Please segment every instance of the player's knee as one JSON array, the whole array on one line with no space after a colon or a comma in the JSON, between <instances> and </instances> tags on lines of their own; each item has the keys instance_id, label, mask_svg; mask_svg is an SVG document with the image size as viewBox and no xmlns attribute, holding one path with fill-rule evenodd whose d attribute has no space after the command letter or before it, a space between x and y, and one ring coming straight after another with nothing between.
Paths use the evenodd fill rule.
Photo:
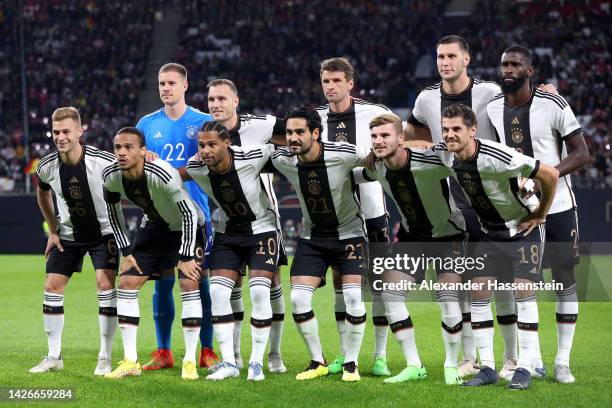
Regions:
<instances>
[{"instance_id":1,"label":"player's knee","mask_svg":"<svg viewBox=\"0 0 612 408\"><path fill-rule=\"evenodd\" d=\"M312 291L298 288L292 288L291 293L291 298L293 310L293 313L296 314L304 313L312 310L312 295L314 291L312 287Z\"/></svg>"},{"instance_id":2,"label":"player's knee","mask_svg":"<svg viewBox=\"0 0 612 408\"><path fill-rule=\"evenodd\" d=\"M112 280L104 274L103 273L99 273L96 277L96 282L97 290L102 291L106 291L114 288L115 286L114 276Z\"/></svg>"},{"instance_id":3,"label":"player's knee","mask_svg":"<svg viewBox=\"0 0 612 408\"><path fill-rule=\"evenodd\" d=\"M64 293L64 290L67 284L67 280L54 276L48 275L44 285L44 290L51 293L62 294Z\"/></svg>"},{"instance_id":4,"label":"player's knee","mask_svg":"<svg viewBox=\"0 0 612 408\"><path fill-rule=\"evenodd\" d=\"M356 289L352 290L343 289L345 303L346 305L346 314L357 317L362 316L366 313L365 305L363 301L360 289Z\"/></svg>"},{"instance_id":5,"label":"player's knee","mask_svg":"<svg viewBox=\"0 0 612 408\"><path fill-rule=\"evenodd\" d=\"M120 277L118 289L128 290L135 290L139 289L139 286L137 281L129 276L124 275Z\"/></svg>"},{"instance_id":6,"label":"player's knee","mask_svg":"<svg viewBox=\"0 0 612 408\"><path fill-rule=\"evenodd\" d=\"M179 283L181 292L191 292L197 290L199 290L199 283L198 281L194 281L190 279L179 279Z\"/></svg>"}]
</instances>

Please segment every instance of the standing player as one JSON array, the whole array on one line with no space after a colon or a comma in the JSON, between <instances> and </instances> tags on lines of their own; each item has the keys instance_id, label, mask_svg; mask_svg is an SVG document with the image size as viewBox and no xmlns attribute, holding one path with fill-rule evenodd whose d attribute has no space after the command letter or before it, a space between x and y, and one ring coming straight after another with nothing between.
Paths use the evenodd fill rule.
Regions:
<instances>
[{"instance_id":1,"label":"standing player","mask_svg":"<svg viewBox=\"0 0 612 408\"><path fill-rule=\"evenodd\" d=\"M483 286L471 292L471 324L481 360L481 369L473 379L462 384L468 386L480 386L498 383L493 350L493 321L489 303L491 294L490 284L494 282L513 283L524 285L515 291L518 312L517 320L519 349L517 367L507 388L514 389L527 389L531 381L531 362L537 348L538 336L538 311L534 289L527 284L541 281L541 257L544 238L543 223L554 197L558 175L557 169L495 142L474 138L477 131L477 121L474 112L467 105L457 104L447 107L442 113L443 141L432 148L439 152L442 162L451 170L468 197L479 218L482 228L482 238L476 254L486 259L485 268L472 270L472 282ZM520 199L519 177L536 179L542 184L542 195L540 203L533 195L528 201Z\"/></svg>"},{"instance_id":2,"label":"standing player","mask_svg":"<svg viewBox=\"0 0 612 408\"><path fill-rule=\"evenodd\" d=\"M258 381L264 380L263 367L263 358L272 323L273 315L270 296L270 289L279 259L279 236L277 228L278 213L262 186L260 172L269 161L274 150L274 145L237 147L230 144L230 134L218 121L206 122L199 132L199 154L190 159L187 166L188 175L214 200L220 210L220 220L214 236L211 267L211 293L215 336L219 344L223 360L206 379L221 380L239 375L235 359L233 343L234 316L231 305L231 295L234 284L247 266L252 304L251 332L252 338L252 351L249 363L247 380Z\"/></svg>"},{"instance_id":3,"label":"standing player","mask_svg":"<svg viewBox=\"0 0 612 408\"><path fill-rule=\"evenodd\" d=\"M378 159L373 169L364 168L362 176L367 180L380 182L384 190L392 199L401 215L402 220L398 234L398 243L411 243L409 250L428 257L453 258L464 256L463 250L466 237L465 222L449 191L448 170L434 152L405 149L401 118L389 113L378 116L369 123L373 155ZM405 293L398 291L383 291L383 299L391 329L400 344L408 366L396 376L385 379L384 383L396 383L425 378L427 374L421 363L415 343L413 325L405 303ZM461 341L462 319L458 290L441 290L436 292L442 315L442 335L446 352L444 371L446 384L461 384L457 366ZM405 280L420 283L424 278L426 267L408 274L389 271L383 282L401 282ZM453 269L444 269L440 264L437 268L438 282L457 284L463 280ZM406 252L395 249L393 253L402 254Z\"/></svg>"},{"instance_id":4,"label":"standing player","mask_svg":"<svg viewBox=\"0 0 612 408\"><path fill-rule=\"evenodd\" d=\"M140 318L138 297L140 288L150 279L162 278L174 274L174 267L178 268L182 303L182 321L185 343L185 355L182 368L182 379L193 380L198 378L195 360L197 343L202 319L202 308L199 291L199 282L202 271L198 260L193 259L197 252L203 253L203 248L196 249L196 243L200 214L182 186L181 178L177 170L163 160L145 161L146 149L144 135L136 128L127 127L119 130L114 141L114 150L117 161L106 168L103 173L104 197L114 235L124 258L120 271L117 311L124 349L124 358L116 369L104 377L115 379L140 375L141 369L137 359L137 330ZM126 228L121 207L121 198L128 199L143 210L144 216L140 229L131 245L126 235Z\"/></svg>"},{"instance_id":5,"label":"standing player","mask_svg":"<svg viewBox=\"0 0 612 408\"><path fill-rule=\"evenodd\" d=\"M39 364L30 369L30 373L39 373L64 369L61 355L61 339L64 322L64 291L73 273L81 271L84 255L89 252L96 274L97 296L99 301L100 349L95 375L103 375L111 371L111 358L112 344L117 324L115 278L119 263L119 256L103 200L103 191L100 181L103 169L115 160L112 154L79 143L83 132L79 113L74 107L63 107L55 110L52 116L52 132L57 151L41 159L36 170L40 181L37 191L37 200L42 213L49 227L49 236L45 250L46 264L46 279L44 287L43 315L44 325L48 340L48 353ZM59 214L56 218L52 192L55 196Z\"/></svg>"},{"instance_id":6,"label":"standing player","mask_svg":"<svg viewBox=\"0 0 612 408\"><path fill-rule=\"evenodd\" d=\"M486 104L501 91L498 84L469 77L467 69L471 59L467 42L461 36L449 35L440 39L436 45L438 71L441 81L423 90L417 98L406 128L407 140L420 145L423 141L437 143L442 139L441 122L441 112L450 105L460 103L472 108L476 115L479 124L477 138L488 140L496 140L494 131L486 112ZM515 303L512 291L495 291L497 320L503 336L505 345L504 364L501 372L502 376L511 376L516 364L516 341L517 337ZM470 322L469 294L462 291L462 311L465 325L462 332L463 358L459 370L460 376L467 376L479 372L475 365L477 357ZM478 241L480 234L480 226L476 215L455 180L451 178L450 183L453 196L465 219L470 242Z\"/></svg>"},{"instance_id":7,"label":"standing player","mask_svg":"<svg viewBox=\"0 0 612 408\"><path fill-rule=\"evenodd\" d=\"M238 113L239 100L237 88L233 81L226 79L216 79L208 82L208 109L213 118L229 131L231 144L235 146L258 145L272 143L284 145L285 141L284 122L271 115L260 116ZM270 332L270 351L268 357L268 367L271 373L282 373L287 371L282 359L281 352L281 341L283 329L285 308L281 282L280 266L288 264L281 236L279 268L273 279L270 298L273 312L272 326ZM232 291L231 303L234 316L234 346L235 358L238 368L242 369L242 360L240 350L241 327L244 313L244 308L242 300L242 276L239 276ZM278 210L278 203L273 188L273 175L269 173L261 173L261 181L276 213L280 214ZM279 216L277 227L280 235L282 231Z\"/></svg>"},{"instance_id":8,"label":"standing player","mask_svg":"<svg viewBox=\"0 0 612 408\"><path fill-rule=\"evenodd\" d=\"M156 154L175 168L184 167L188 159L197 152L197 133L202 124L211 120L211 116L187 105L184 98L188 87L187 69L178 63L167 63L160 68L158 76L159 92L164 107L142 118L136 127L143 132L148 150ZM143 366L143 370L155 370L173 367L174 363L171 347L171 330L174 317L174 301L172 293L175 277L171 275L155 282L155 291L153 297L153 313L156 330L158 348L152 355L153 359ZM199 362L199 367L210 367L219 361L213 349L211 309L208 277L203 273L200 283L200 290L203 312L202 326L200 337L202 347ZM183 184L190 197L201 209L205 217L206 244L203 269L208 269L210 245L212 241L212 228L207 197L195 182L189 181Z\"/></svg>"},{"instance_id":9,"label":"standing player","mask_svg":"<svg viewBox=\"0 0 612 408\"><path fill-rule=\"evenodd\" d=\"M503 92L487 105L488 113L502 143L538 160L556 167L560 174L555 196L546 220L546 238L547 244L544 254L552 270L553 279L564 284L564 289L557 292L557 325L558 347L554 370L556 381L563 383L573 383L575 379L570 370L570 355L578 312L578 305L574 268L579 259L578 248L578 231L576 202L571 187L570 173L582 167L589 159L588 150L579 124L573 112L563 97L532 88L529 80L534 73L530 51L522 46L513 46L506 49L501 57L500 74ZM535 370L543 366L539 352L533 365Z\"/></svg>"},{"instance_id":10,"label":"standing player","mask_svg":"<svg viewBox=\"0 0 612 408\"><path fill-rule=\"evenodd\" d=\"M316 110L321 118L322 127L321 140L328 140L334 142L347 142L356 146L370 148L369 122L376 116L391 112L387 107L351 97L350 92L354 85L354 68L346 58L333 58L321 62L320 75L323 92L328 104L320 107ZM379 182L359 184L358 195L366 221L366 225L369 242L388 242L389 238L388 217L385 206L384 195ZM378 293L372 293L372 311L375 339L373 374L379 376L390 375L386 361L386 349L388 326L384 305ZM330 373L334 374L341 372L347 345L345 320L346 310L342 288L342 281L338 270L334 270L335 307L337 326L340 337L340 353L329 367Z\"/></svg>"},{"instance_id":11,"label":"standing player","mask_svg":"<svg viewBox=\"0 0 612 408\"><path fill-rule=\"evenodd\" d=\"M275 168L289 180L296 190L302 208L303 220L303 230L291 268L291 295L294 321L310 352L311 362L305 371L297 375L297 380L310 380L328 374L318 333L318 324L312 309L312 297L316 288L324 284L328 266L335 266L342 275L342 288L346 309L347 343L342 381L359 381L358 356L365 328L366 312L362 296L362 276L367 269L368 257L368 245L364 228L364 221L355 192L351 183L352 169L362 165L367 154L358 154L355 146L345 143L320 142L321 123L319 116L312 110L298 109L286 115L286 139L288 147L279 148L274 154L272 162Z\"/></svg>"}]
</instances>

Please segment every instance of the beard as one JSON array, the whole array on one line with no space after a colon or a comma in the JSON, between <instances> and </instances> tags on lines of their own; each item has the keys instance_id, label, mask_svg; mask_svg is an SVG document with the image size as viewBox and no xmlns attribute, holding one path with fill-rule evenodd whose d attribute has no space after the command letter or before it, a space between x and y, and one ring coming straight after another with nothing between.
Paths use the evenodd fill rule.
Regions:
<instances>
[{"instance_id":1,"label":"beard","mask_svg":"<svg viewBox=\"0 0 612 408\"><path fill-rule=\"evenodd\" d=\"M527 75L521 75L516 78L513 82L509 83L505 82L504 78L501 78L501 88L504 94L513 94L520 90L523 85L527 81L528 77Z\"/></svg>"}]
</instances>

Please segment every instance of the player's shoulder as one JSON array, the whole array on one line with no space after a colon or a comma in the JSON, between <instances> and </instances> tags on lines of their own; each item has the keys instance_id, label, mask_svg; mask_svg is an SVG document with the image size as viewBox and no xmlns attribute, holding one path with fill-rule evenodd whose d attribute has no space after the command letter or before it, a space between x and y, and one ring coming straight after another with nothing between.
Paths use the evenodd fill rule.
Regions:
<instances>
[{"instance_id":1,"label":"player's shoulder","mask_svg":"<svg viewBox=\"0 0 612 408\"><path fill-rule=\"evenodd\" d=\"M422 89L419 94L418 96L427 97L425 96L435 95L439 95L442 86L442 82L440 81L439 81Z\"/></svg>"},{"instance_id":2,"label":"player's shoulder","mask_svg":"<svg viewBox=\"0 0 612 408\"><path fill-rule=\"evenodd\" d=\"M233 152L234 156L234 160L249 160L254 159L263 158L264 154L264 145L256 145L234 146L233 145L229 147Z\"/></svg>"},{"instance_id":3,"label":"player's shoulder","mask_svg":"<svg viewBox=\"0 0 612 408\"><path fill-rule=\"evenodd\" d=\"M505 101L505 94L502 92L500 92L496 94L487 102L487 109L491 109L491 108L503 106Z\"/></svg>"},{"instance_id":4,"label":"player's shoulder","mask_svg":"<svg viewBox=\"0 0 612 408\"><path fill-rule=\"evenodd\" d=\"M117 177L121 175L121 170L118 163L114 161L104 168L102 172L102 177L103 183L107 184L108 183L113 180L114 177Z\"/></svg>"},{"instance_id":5,"label":"player's shoulder","mask_svg":"<svg viewBox=\"0 0 612 408\"><path fill-rule=\"evenodd\" d=\"M473 78L473 88L482 91L488 92L491 96L495 96L501 92L501 88L499 84L494 81L482 80L483 79Z\"/></svg>"},{"instance_id":6,"label":"player's shoulder","mask_svg":"<svg viewBox=\"0 0 612 408\"><path fill-rule=\"evenodd\" d=\"M547 92L539 89L535 89L534 94L534 102L536 101L544 104L551 107L557 107L561 110L565 109L568 105L567 101L560 95Z\"/></svg>"},{"instance_id":7,"label":"player's shoulder","mask_svg":"<svg viewBox=\"0 0 612 408\"><path fill-rule=\"evenodd\" d=\"M480 148L479 153L485 156L495 160L503 162L505 164L510 164L514 155L516 155L516 151L513 149L503 144L485 139L478 139L480 143Z\"/></svg>"},{"instance_id":8,"label":"player's shoulder","mask_svg":"<svg viewBox=\"0 0 612 408\"><path fill-rule=\"evenodd\" d=\"M430 149L409 148L411 157L411 161L419 162L419 163L436 165L443 166L443 164L440 158L436 152Z\"/></svg>"},{"instance_id":9,"label":"player's shoulder","mask_svg":"<svg viewBox=\"0 0 612 408\"><path fill-rule=\"evenodd\" d=\"M324 150L328 152L355 154L357 153L357 149L355 145L345 142L337 142L321 141L321 144Z\"/></svg>"},{"instance_id":10,"label":"player's shoulder","mask_svg":"<svg viewBox=\"0 0 612 408\"><path fill-rule=\"evenodd\" d=\"M289 158L289 159L294 157L287 146L282 146L277 148L276 148L272 156L273 159L276 160L285 158L285 159Z\"/></svg>"},{"instance_id":11,"label":"player's shoulder","mask_svg":"<svg viewBox=\"0 0 612 408\"><path fill-rule=\"evenodd\" d=\"M85 145L83 146L85 154L85 157L90 157L96 160L96 161L100 161L106 163L113 163L116 159L112 153L102 150L90 145Z\"/></svg>"},{"instance_id":12,"label":"player's shoulder","mask_svg":"<svg viewBox=\"0 0 612 408\"><path fill-rule=\"evenodd\" d=\"M391 112L391 111L386 105L372 102L368 101L358 98L353 98L353 100L356 109L362 109L379 111L384 112Z\"/></svg>"},{"instance_id":13,"label":"player's shoulder","mask_svg":"<svg viewBox=\"0 0 612 408\"><path fill-rule=\"evenodd\" d=\"M154 179L159 180L165 184L169 184L177 171L169 163L161 159L157 159L153 161L145 161L144 168L145 173L150 175Z\"/></svg>"},{"instance_id":14,"label":"player's shoulder","mask_svg":"<svg viewBox=\"0 0 612 408\"><path fill-rule=\"evenodd\" d=\"M140 119L137 124L136 127L140 128L145 125L150 123L164 116L163 114L163 110L164 108L162 107L148 114L147 114Z\"/></svg>"},{"instance_id":15,"label":"player's shoulder","mask_svg":"<svg viewBox=\"0 0 612 408\"><path fill-rule=\"evenodd\" d=\"M55 152L49 154L40 159L38 163L36 168L36 172L39 173L50 167L50 164L55 162L58 160L59 154L56 150Z\"/></svg>"},{"instance_id":16,"label":"player's shoulder","mask_svg":"<svg viewBox=\"0 0 612 408\"><path fill-rule=\"evenodd\" d=\"M190 114L191 115L201 120L208 121L212 120L212 115L211 115L196 108L191 106L187 106L187 108Z\"/></svg>"},{"instance_id":17,"label":"player's shoulder","mask_svg":"<svg viewBox=\"0 0 612 408\"><path fill-rule=\"evenodd\" d=\"M260 115L247 113L245 114L240 114L239 116L241 128L252 127L259 127L264 126L268 127L271 123L273 125L276 121L276 117L272 115Z\"/></svg>"}]
</instances>

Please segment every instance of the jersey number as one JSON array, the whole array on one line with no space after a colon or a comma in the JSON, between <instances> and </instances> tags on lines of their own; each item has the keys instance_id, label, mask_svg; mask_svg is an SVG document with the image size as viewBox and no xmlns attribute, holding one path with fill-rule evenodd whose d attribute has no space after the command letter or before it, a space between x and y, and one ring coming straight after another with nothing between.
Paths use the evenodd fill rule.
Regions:
<instances>
[{"instance_id":1,"label":"jersey number","mask_svg":"<svg viewBox=\"0 0 612 408\"><path fill-rule=\"evenodd\" d=\"M185 147L183 143L178 143L175 145L168 143L163 146L162 152L162 157L166 151L165 159L163 156L162 159L167 162L178 161L185 161L184 155Z\"/></svg>"},{"instance_id":2,"label":"jersey number","mask_svg":"<svg viewBox=\"0 0 612 408\"><path fill-rule=\"evenodd\" d=\"M308 197L307 200L307 204L310 209L310 214L323 214L330 213L331 211L328 204L327 200L323 197L318 198Z\"/></svg>"}]
</instances>

